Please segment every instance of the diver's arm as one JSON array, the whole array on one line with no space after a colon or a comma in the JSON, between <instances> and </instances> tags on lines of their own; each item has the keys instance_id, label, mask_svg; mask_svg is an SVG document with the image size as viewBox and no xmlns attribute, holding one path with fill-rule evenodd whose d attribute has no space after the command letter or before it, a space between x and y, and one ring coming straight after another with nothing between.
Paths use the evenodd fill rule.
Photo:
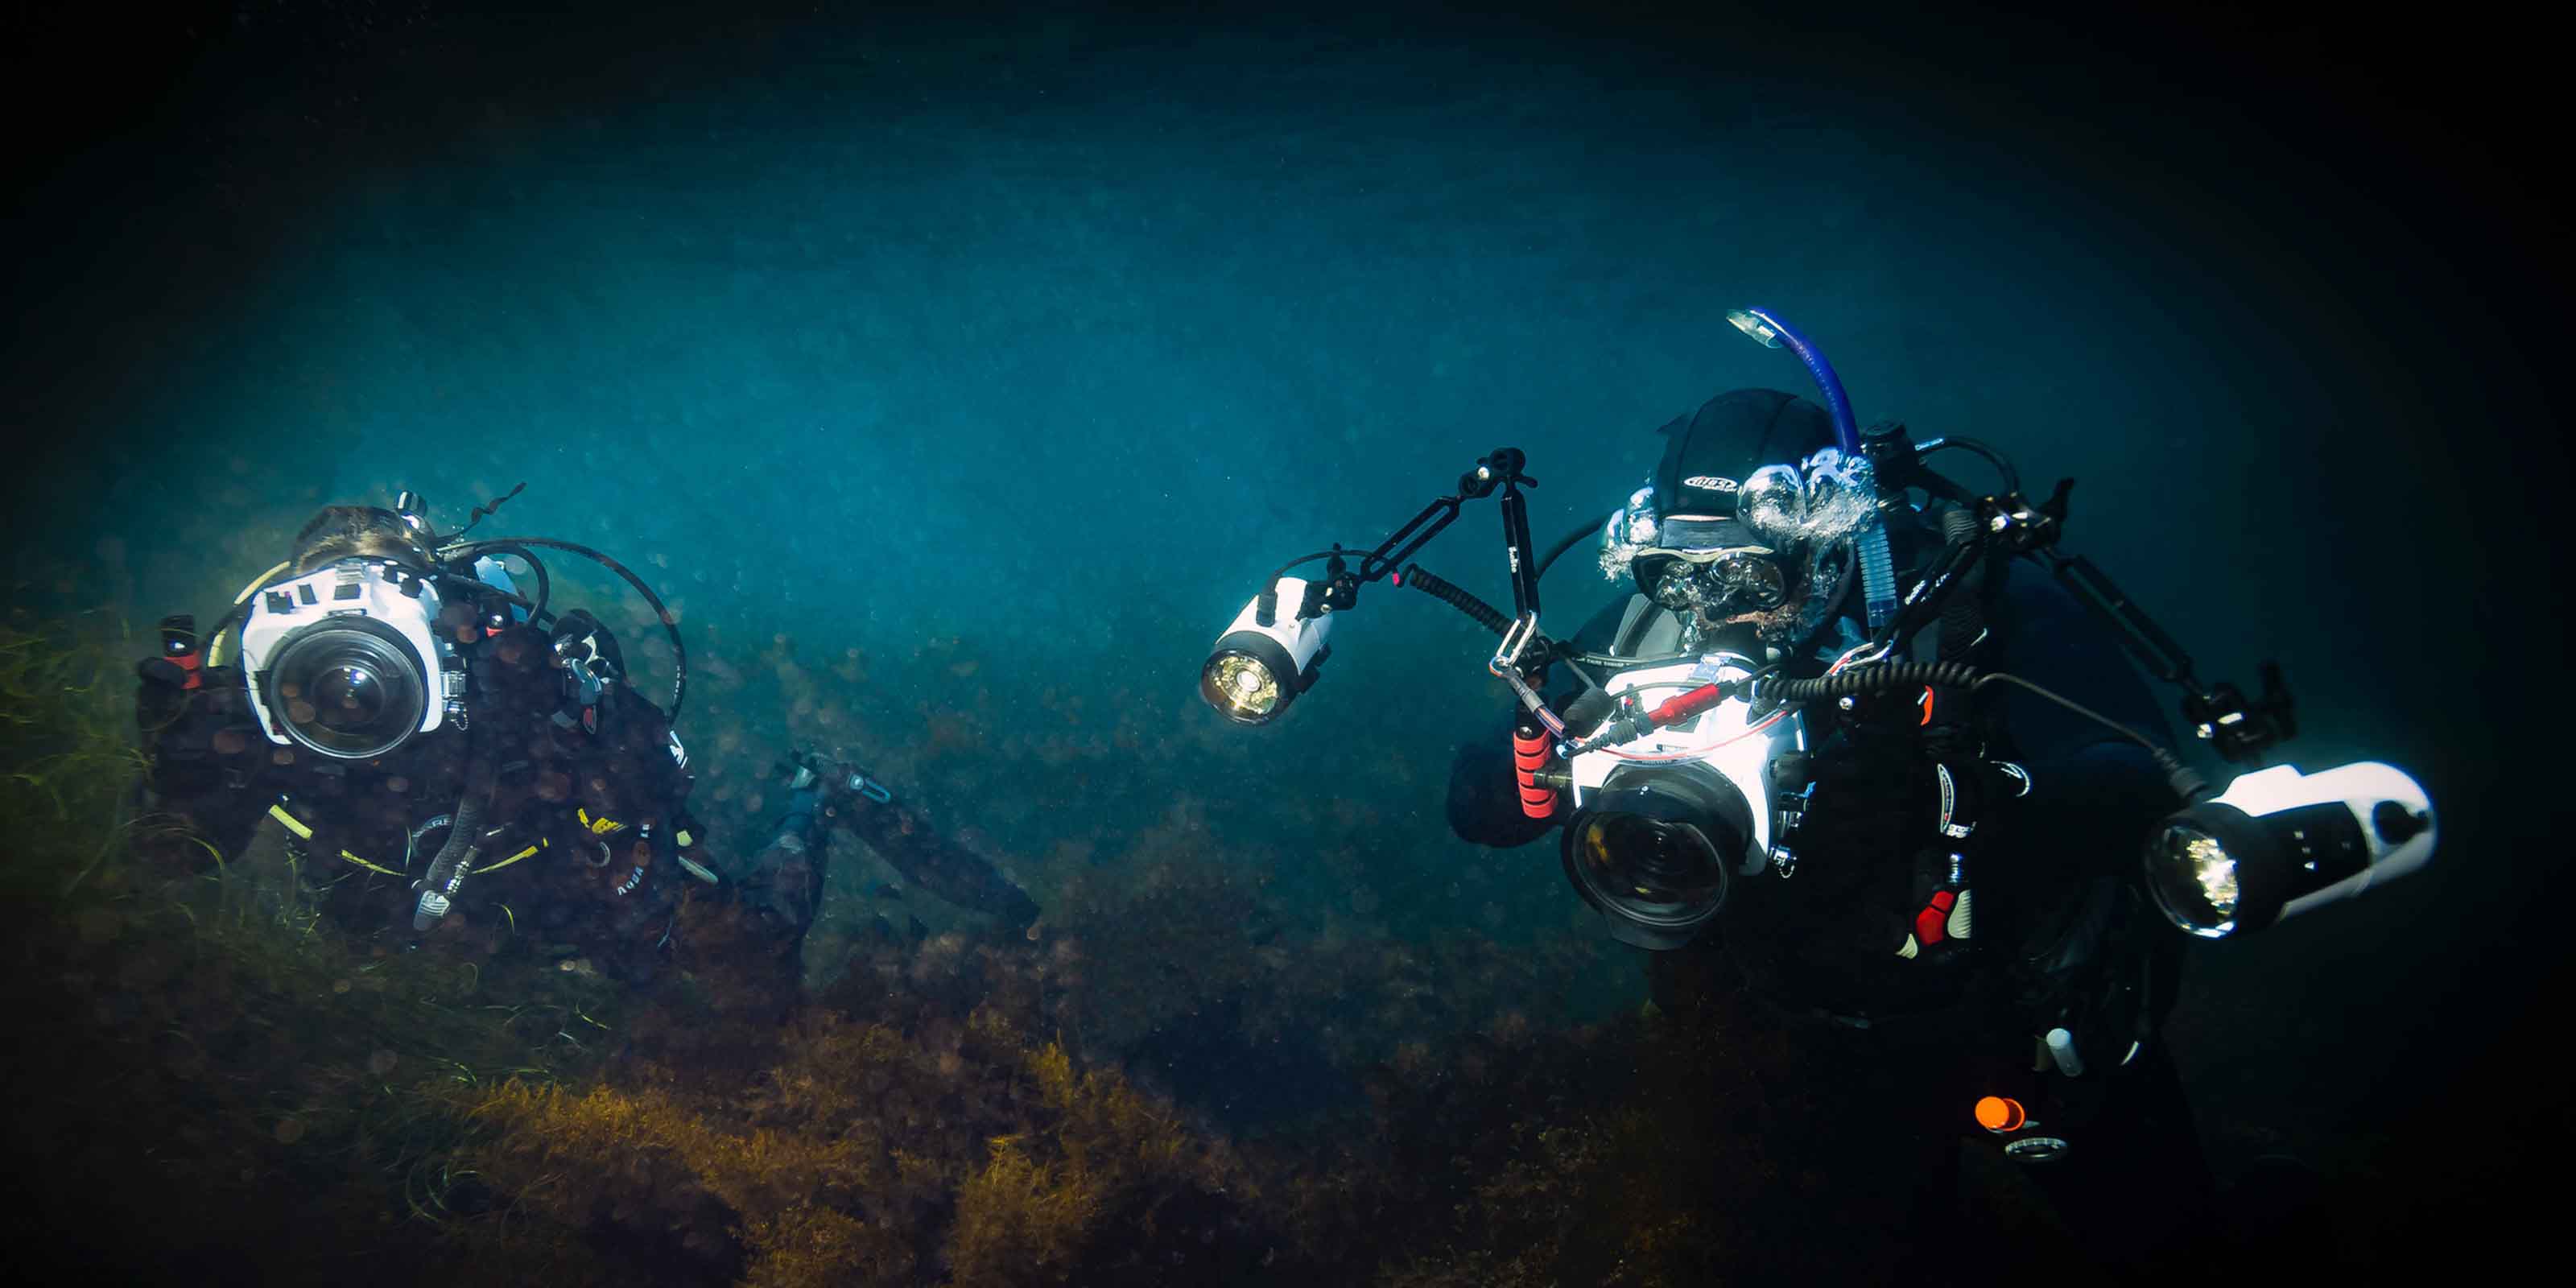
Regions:
<instances>
[{"instance_id":1,"label":"diver's arm","mask_svg":"<svg viewBox=\"0 0 2576 1288\"><path fill-rule=\"evenodd\" d=\"M2005 708L2014 751L2031 776L2032 792L1998 815L1984 863L1994 906L2044 1007L2074 1007L2075 1013L2043 1016L2051 1025L2068 1018L2088 1061L2115 1067L2134 1041L2148 1044L2174 1000L2182 941L2163 924L2141 884L2140 849L2157 820L2181 804L2147 748L2109 729L2014 687ZM2016 566L1995 618L2003 647L1987 667L2039 684L2172 750L2162 707L2108 630L2067 591L2032 567Z\"/></svg>"},{"instance_id":2,"label":"diver's arm","mask_svg":"<svg viewBox=\"0 0 2576 1288\"><path fill-rule=\"evenodd\" d=\"M243 852L270 797L259 786L272 772L270 753L275 750L251 713L241 672L229 666L187 672L159 657L140 663L137 699L138 743L147 764L142 784L144 813L135 842L146 855L193 863L213 857L227 860Z\"/></svg>"},{"instance_id":3,"label":"diver's arm","mask_svg":"<svg viewBox=\"0 0 2576 1288\"><path fill-rule=\"evenodd\" d=\"M697 844L686 802L695 782L687 767L685 750L660 709L625 684L618 684L605 696L612 717L604 723L602 741L613 770L633 794L637 814L652 827L658 856L685 852Z\"/></svg>"},{"instance_id":4,"label":"diver's arm","mask_svg":"<svg viewBox=\"0 0 2576 1288\"><path fill-rule=\"evenodd\" d=\"M828 821L824 818L821 782L802 767L791 787L788 806L772 837L741 871L729 873L725 885L728 896L748 913L764 938L785 952L800 942L817 917L828 873L829 847Z\"/></svg>"},{"instance_id":5,"label":"diver's arm","mask_svg":"<svg viewBox=\"0 0 2576 1288\"><path fill-rule=\"evenodd\" d=\"M2029 849L2050 851L2046 868L2127 878L2135 876L2137 846L2154 820L2180 804L2148 747L2103 723L2016 685L1987 686L2008 738L2008 755L2031 772L2032 791L1997 820ZM2007 564L2006 581L1989 614L1993 642L1973 661L1980 671L2008 675L2084 707L2168 752L2175 751L2163 707L2113 635L2075 596L2033 564Z\"/></svg>"},{"instance_id":6,"label":"diver's arm","mask_svg":"<svg viewBox=\"0 0 2576 1288\"><path fill-rule=\"evenodd\" d=\"M574 706L566 729L562 707L540 719L555 724L557 744L578 747L571 798L551 811L556 860L597 864L581 937L599 969L633 988L660 981L681 929L681 913L690 890L715 884L714 861L687 808L692 781L662 711L621 681L604 685L590 712L592 733L578 733L583 708Z\"/></svg>"},{"instance_id":7,"label":"diver's arm","mask_svg":"<svg viewBox=\"0 0 2576 1288\"><path fill-rule=\"evenodd\" d=\"M1459 746L1454 752L1446 798L1447 819L1454 834L1469 844L1496 849L1508 849L1530 844L1554 829L1557 818L1530 819L1521 806L1510 739L1520 709L1516 704L1504 717Z\"/></svg>"},{"instance_id":8,"label":"diver's arm","mask_svg":"<svg viewBox=\"0 0 2576 1288\"><path fill-rule=\"evenodd\" d=\"M573 795L583 811L576 821L596 832L599 819L612 820L629 844L644 843L649 853L643 880L657 886L682 886L714 876L687 807L694 780L687 768L686 753L661 709L636 691L625 672L616 637L587 613L576 610L559 619L544 655L555 659L548 670L495 681L495 691L507 685L518 703L542 711L547 700L555 704L550 717L558 742L581 747L585 769Z\"/></svg>"},{"instance_id":9,"label":"diver's arm","mask_svg":"<svg viewBox=\"0 0 2576 1288\"><path fill-rule=\"evenodd\" d=\"M1465 842L1487 848L1508 849L1532 843L1555 828L1558 818L1530 819L1521 806L1510 739L1522 709L1516 701L1502 717L1460 745L1454 753L1446 798L1446 814L1452 832ZM1597 612L1575 636L1575 643L1588 651L1606 651L1628 606L1626 597L1619 597ZM1560 697L1566 677L1559 669Z\"/></svg>"}]
</instances>

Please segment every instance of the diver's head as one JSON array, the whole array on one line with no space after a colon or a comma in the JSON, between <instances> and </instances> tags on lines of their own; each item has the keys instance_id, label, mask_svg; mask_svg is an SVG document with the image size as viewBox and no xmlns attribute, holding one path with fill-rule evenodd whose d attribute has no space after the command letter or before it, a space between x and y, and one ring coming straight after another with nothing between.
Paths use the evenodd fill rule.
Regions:
<instances>
[{"instance_id":1,"label":"diver's head","mask_svg":"<svg viewBox=\"0 0 2576 1288\"><path fill-rule=\"evenodd\" d=\"M1766 464L1800 463L1835 441L1831 419L1823 409L1795 395L1768 389L1740 389L1713 397L1690 416L1664 426L1664 451L1649 481L1612 517L1604 535L1602 561L1605 574L1633 576L1640 592L1703 628L1779 615L1805 587L1808 552L1795 529L1755 523L1744 505L1744 483Z\"/></svg>"},{"instance_id":2,"label":"diver's head","mask_svg":"<svg viewBox=\"0 0 2576 1288\"><path fill-rule=\"evenodd\" d=\"M425 577L434 571L435 561L426 527L415 515L370 506L336 505L324 507L296 534L289 556L289 576L302 577L346 558L393 563Z\"/></svg>"}]
</instances>

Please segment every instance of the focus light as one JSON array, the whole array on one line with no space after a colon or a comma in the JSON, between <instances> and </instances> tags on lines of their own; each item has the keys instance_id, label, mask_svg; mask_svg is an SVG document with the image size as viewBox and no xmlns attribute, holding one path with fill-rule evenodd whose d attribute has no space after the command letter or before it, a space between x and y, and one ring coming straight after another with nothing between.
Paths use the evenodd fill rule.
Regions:
<instances>
[{"instance_id":1,"label":"focus light","mask_svg":"<svg viewBox=\"0 0 2576 1288\"><path fill-rule=\"evenodd\" d=\"M2240 776L2222 793L2169 816L2149 838L2144 856L2147 885L2167 919L2189 934L2214 939L2260 930L2290 916L2352 896L2422 866L2434 849L2437 828L2428 795L2411 776L2379 762L2358 762L2308 776L2284 765Z\"/></svg>"},{"instance_id":2,"label":"focus light","mask_svg":"<svg viewBox=\"0 0 2576 1288\"><path fill-rule=\"evenodd\" d=\"M1200 688L1203 699L1226 719L1245 725L1266 724L1283 713L1300 693L1312 686L1329 651L1332 616L1328 609L1302 619L1298 615L1307 598L1307 581L1282 577L1277 583L1271 623L1262 624L1262 596L1247 604L1217 641L1202 671Z\"/></svg>"}]
</instances>

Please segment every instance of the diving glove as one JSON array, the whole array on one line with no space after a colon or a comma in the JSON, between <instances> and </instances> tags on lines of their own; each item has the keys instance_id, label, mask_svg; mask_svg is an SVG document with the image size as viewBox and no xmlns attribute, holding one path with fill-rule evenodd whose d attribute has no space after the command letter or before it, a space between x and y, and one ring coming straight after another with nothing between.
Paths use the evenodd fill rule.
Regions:
<instances>
[{"instance_id":1,"label":"diving glove","mask_svg":"<svg viewBox=\"0 0 2576 1288\"><path fill-rule=\"evenodd\" d=\"M793 773L789 785L791 791L817 789L836 802L855 796L879 805L892 801L892 791L853 762L828 758L820 754L798 750L782 768L792 767Z\"/></svg>"}]
</instances>

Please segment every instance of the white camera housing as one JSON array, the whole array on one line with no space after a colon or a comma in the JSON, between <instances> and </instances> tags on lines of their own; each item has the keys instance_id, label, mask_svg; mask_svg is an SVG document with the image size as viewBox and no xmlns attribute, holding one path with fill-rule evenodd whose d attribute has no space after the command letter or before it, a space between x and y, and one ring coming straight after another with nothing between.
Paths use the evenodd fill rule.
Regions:
<instances>
[{"instance_id":1,"label":"white camera housing","mask_svg":"<svg viewBox=\"0 0 2576 1288\"><path fill-rule=\"evenodd\" d=\"M439 638L433 628L442 604L432 581L399 563L351 557L307 574L259 589L240 631L241 663L255 714L267 738L280 746L297 746L337 759L368 759L386 754L412 737L439 729L464 700L464 677L452 643ZM409 670L409 681L417 685L418 715L412 718L406 699L397 723L378 736L337 746L301 728L279 707L273 672L280 661L332 633L349 640L361 634L384 642L377 655L400 660Z\"/></svg>"},{"instance_id":2,"label":"white camera housing","mask_svg":"<svg viewBox=\"0 0 2576 1288\"><path fill-rule=\"evenodd\" d=\"M1573 808L1580 810L1623 767L1660 763L1700 765L1742 793L1752 825L1737 870L1745 876L1760 872L1769 863L1778 832L1771 764L1777 756L1805 749L1802 717L1792 711L1762 732L1753 732L1752 705L1746 698L1732 697L1687 721L1653 730L1636 739L1578 754L1568 763ZM1644 708L1710 683L1742 681L1757 669L1749 658L1721 651L1691 662L1633 668L1605 678L1602 689L1614 697L1634 692Z\"/></svg>"}]
</instances>

